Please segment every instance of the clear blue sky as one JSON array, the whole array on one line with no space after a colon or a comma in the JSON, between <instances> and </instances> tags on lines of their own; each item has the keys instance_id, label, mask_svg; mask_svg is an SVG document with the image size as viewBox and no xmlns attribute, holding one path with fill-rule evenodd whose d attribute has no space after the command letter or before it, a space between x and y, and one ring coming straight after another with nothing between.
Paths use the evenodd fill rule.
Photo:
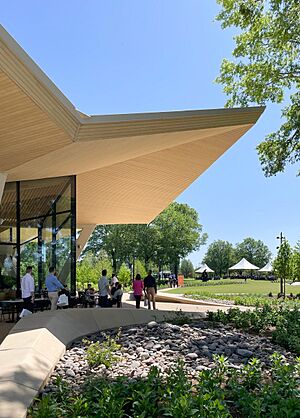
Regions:
<instances>
[{"instance_id":1,"label":"clear blue sky","mask_svg":"<svg viewBox=\"0 0 300 418\"><path fill-rule=\"evenodd\" d=\"M1 23L79 110L89 114L104 114L214 108L223 107L226 99L220 86L213 83L223 57L229 57L233 46L232 31L222 31L214 18L218 9L215 1L187 0L138 0L78 0L42 2L38 0L15 1L1 3ZM209 234L208 244L217 238L236 243L249 236L262 240L275 252L277 235L282 230L293 246L300 237L299 229L300 195L299 191L300 179L296 177L296 167L289 169L283 174L273 178L265 178L261 170L255 148L265 135L280 126L280 107L270 105L254 128L212 166L179 197L178 201L187 203L198 210L203 229ZM190 256L195 265L200 263L206 248L202 247L201 251Z\"/></svg>"}]
</instances>

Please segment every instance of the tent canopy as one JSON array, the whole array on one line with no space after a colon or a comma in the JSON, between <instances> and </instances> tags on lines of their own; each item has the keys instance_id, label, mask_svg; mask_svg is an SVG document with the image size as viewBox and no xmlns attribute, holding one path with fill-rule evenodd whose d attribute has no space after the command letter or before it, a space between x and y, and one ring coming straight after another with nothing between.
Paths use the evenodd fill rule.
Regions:
<instances>
[{"instance_id":1,"label":"tent canopy","mask_svg":"<svg viewBox=\"0 0 300 418\"><path fill-rule=\"evenodd\" d=\"M271 261L269 262L263 267L258 271L260 272L272 272L273 270L272 264Z\"/></svg>"},{"instance_id":2,"label":"tent canopy","mask_svg":"<svg viewBox=\"0 0 300 418\"><path fill-rule=\"evenodd\" d=\"M195 270L195 273L202 273L206 270L207 273L213 273L214 271L208 266L206 265L208 264L202 264L199 268Z\"/></svg>"},{"instance_id":3,"label":"tent canopy","mask_svg":"<svg viewBox=\"0 0 300 418\"><path fill-rule=\"evenodd\" d=\"M231 270L257 270L260 268L256 266L247 261L245 258L242 258L238 263L228 269Z\"/></svg>"}]
</instances>

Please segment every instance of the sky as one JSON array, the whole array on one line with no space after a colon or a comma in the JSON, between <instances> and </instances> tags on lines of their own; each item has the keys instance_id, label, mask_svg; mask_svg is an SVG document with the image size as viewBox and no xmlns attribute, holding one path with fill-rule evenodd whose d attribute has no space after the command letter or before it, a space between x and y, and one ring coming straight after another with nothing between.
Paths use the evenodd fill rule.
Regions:
<instances>
[{"instance_id":1,"label":"sky","mask_svg":"<svg viewBox=\"0 0 300 418\"><path fill-rule=\"evenodd\" d=\"M234 30L222 30L214 19L218 11L215 0L112 0L53 0L47 3L36 0L12 0L1 4L0 22L76 107L86 114L108 114L218 108L223 108L227 98L222 92L222 87L214 82L223 58L230 58L234 43L233 38ZM206 245L189 256L196 267L200 264L209 244L218 238L235 244L250 236L264 241L275 256L277 243L276 238L281 231L293 246L300 239L299 224L300 202L300 177L296 178L297 167L291 166L284 173L271 178L264 178L255 148L267 134L275 130L281 125L279 105L268 105L258 123L178 197L177 201L188 204L198 211L200 222L209 237Z\"/></svg>"}]
</instances>

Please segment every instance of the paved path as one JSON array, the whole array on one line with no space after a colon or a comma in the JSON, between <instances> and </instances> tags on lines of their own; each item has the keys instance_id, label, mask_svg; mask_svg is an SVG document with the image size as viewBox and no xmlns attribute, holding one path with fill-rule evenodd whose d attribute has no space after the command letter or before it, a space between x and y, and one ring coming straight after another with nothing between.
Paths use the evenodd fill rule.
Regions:
<instances>
[{"instance_id":1,"label":"paved path","mask_svg":"<svg viewBox=\"0 0 300 418\"><path fill-rule=\"evenodd\" d=\"M173 311L193 312L206 313L207 311L211 311L216 312L217 310L221 310L226 311L234 305L224 305L211 303L207 303L207 301L202 302L197 300L198 304L197 305L180 303L166 302L156 302L156 306L158 310ZM130 299L130 293L124 293L123 300L127 308L129 304L134 307L135 301ZM252 309L253 308L242 306L234 306L244 310ZM141 301L141 308L146 309L143 304ZM159 290L158 293L160 294L163 292Z\"/></svg>"}]
</instances>

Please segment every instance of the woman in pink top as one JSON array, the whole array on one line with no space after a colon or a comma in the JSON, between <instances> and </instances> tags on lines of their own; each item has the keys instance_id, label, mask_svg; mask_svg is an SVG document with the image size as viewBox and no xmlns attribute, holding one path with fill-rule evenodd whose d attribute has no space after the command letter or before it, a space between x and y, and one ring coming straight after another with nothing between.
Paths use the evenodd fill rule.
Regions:
<instances>
[{"instance_id":1,"label":"woman in pink top","mask_svg":"<svg viewBox=\"0 0 300 418\"><path fill-rule=\"evenodd\" d=\"M136 277L133 282L133 288L134 296L136 300L136 308L139 309L140 307L140 303L143 292L144 286L144 284L139 273L138 275L137 273Z\"/></svg>"}]
</instances>

